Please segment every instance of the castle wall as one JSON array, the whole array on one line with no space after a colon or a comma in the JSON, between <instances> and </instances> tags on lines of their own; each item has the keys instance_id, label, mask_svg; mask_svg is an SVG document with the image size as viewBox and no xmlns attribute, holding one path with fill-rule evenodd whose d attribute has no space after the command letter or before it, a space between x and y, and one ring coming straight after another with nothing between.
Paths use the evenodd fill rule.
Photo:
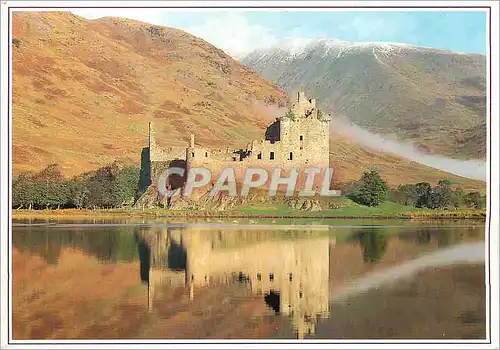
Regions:
<instances>
[{"instance_id":1,"label":"castle wall","mask_svg":"<svg viewBox=\"0 0 500 350\"><path fill-rule=\"evenodd\" d=\"M249 150L242 150L244 157L233 151L196 147L187 149L186 157L187 161L187 168L198 167L209 169L212 175L212 182L215 182L221 170L229 167L235 169L235 181L242 184L247 168L262 168L268 171L268 178L267 187L270 183L274 168L281 168L281 177L289 176L290 169L294 168L299 170L296 188L300 189L304 187L307 175L303 170L314 167L325 169L329 168L329 141L328 124L317 120L303 120L292 122L282 121L282 133L281 140L273 143L266 140L254 141ZM320 188L324 173L323 171L315 177L314 189ZM279 186L279 189L284 189L284 186ZM204 188L199 191L207 190Z\"/></svg>"},{"instance_id":2,"label":"castle wall","mask_svg":"<svg viewBox=\"0 0 500 350\"><path fill-rule=\"evenodd\" d=\"M151 167L150 175L153 183L165 168L172 165L172 160L185 160L185 167L188 172L190 168L197 167L208 169L212 175L211 183L204 188L196 189L197 192L202 193L210 189L216 181L222 168L233 168L235 172L235 181L242 184L247 168L262 168L268 171L268 181L265 187L269 186L274 168L281 168L281 177L287 177L291 168L299 169L299 175L296 185L297 190L301 190L305 184L307 176L304 170L308 168L319 168L323 170L316 178L313 188L317 191L321 186L325 168L329 168L329 118L321 118L314 99L307 100L303 92L299 92L296 103L291 107L291 112L272 123L274 135L265 135L265 139L258 141L254 141L244 149L237 150L226 148L208 148L196 146L192 135L189 147L179 147L159 148L156 142L153 126L150 122L149 135L150 163ZM278 191L286 190L284 186L279 186Z\"/></svg>"},{"instance_id":3,"label":"castle wall","mask_svg":"<svg viewBox=\"0 0 500 350\"><path fill-rule=\"evenodd\" d=\"M150 148L150 162L157 162L173 160L178 159L185 159L186 153L186 147L174 147L162 148L156 145Z\"/></svg>"},{"instance_id":4,"label":"castle wall","mask_svg":"<svg viewBox=\"0 0 500 350\"><path fill-rule=\"evenodd\" d=\"M152 309L156 286L163 285L189 287L190 299L195 298L197 287L231 281L236 276L244 276L252 293L260 294L279 293L279 312L291 316L293 324L299 335L314 330L317 315L325 316L328 312L329 280L329 250L330 240L328 236L319 236L313 229L303 233L307 236L302 239L274 241L272 237L256 237L260 231L255 229L228 231L217 231L191 227L183 229L165 230L153 229L142 233L142 238L149 247L151 265L148 278L149 294L149 307ZM182 246L186 253L185 271L172 271L167 268L169 242Z\"/></svg>"},{"instance_id":5,"label":"castle wall","mask_svg":"<svg viewBox=\"0 0 500 350\"><path fill-rule=\"evenodd\" d=\"M299 120L293 122L286 119L281 119L281 140L273 143L266 140L252 142L250 149L240 151L249 155L242 157L235 151L228 149L217 149L198 147L188 148L186 156L188 167L202 167L219 169L225 167L249 167L278 168L282 169L316 167L325 168L329 167L329 136L328 123L312 119Z\"/></svg>"},{"instance_id":6,"label":"castle wall","mask_svg":"<svg viewBox=\"0 0 500 350\"><path fill-rule=\"evenodd\" d=\"M186 147L178 146L180 147L171 147L163 148L158 145L156 141L155 131L152 122L149 122L149 138L148 145L149 163L148 161L149 169L148 173L150 178L150 184L156 186L158 178L164 171L170 167L178 167L185 168L186 152Z\"/></svg>"},{"instance_id":7,"label":"castle wall","mask_svg":"<svg viewBox=\"0 0 500 350\"><path fill-rule=\"evenodd\" d=\"M188 167L202 167L210 169L220 169L226 167L244 168L255 167L270 169L278 168L283 169L317 167L324 169L329 167L329 119L318 118L318 112L315 99L307 100L301 91L297 101L291 108L292 116L284 116L280 118L273 124L279 132L279 140L267 140L253 141L246 150L215 149L196 147L193 141L186 154L186 158Z\"/></svg>"},{"instance_id":8,"label":"castle wall","mask_svg":"<svg viewBox=\"0 0 500 350\"><path fill-rule=\"evenodd\" d=\"M191 229L183 232L182 243L187 252L186 274L188 282L195 286L205 286L215 281L227 280L234 274L240 273L249 279L251 289L253 293L263 294L278 291L280 298L280 312L285 315L293 315L296 330L314 330L314 325L305 321L305 317L315 320L318 314L325 315L328 311L329 257L329 237L308 238L303 240L283 241L268 241L231 249L217 249L210 234L201 230Z\"/></svg>"}]
</instances>

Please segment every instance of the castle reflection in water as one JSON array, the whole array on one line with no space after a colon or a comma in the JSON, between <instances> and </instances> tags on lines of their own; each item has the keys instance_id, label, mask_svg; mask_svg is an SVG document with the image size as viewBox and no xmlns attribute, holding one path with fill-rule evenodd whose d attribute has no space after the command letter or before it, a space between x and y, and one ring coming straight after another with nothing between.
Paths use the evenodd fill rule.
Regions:
<instances>
[{"instance_id":1,"label":"castle reflection in water","mask_svg":"<svg viewBox=\"0 0 500 350\"><path fill-rule=\"evenodd\" d=\"M317 319L328 316L329 247L332 243L328 236L322 236L319 228L300 229L300 237L290 239L294 234L293 228L289 232L289 239L283 237L283 231L280 232L281 239L275 240L267 229L264 235L258 228L217 230L205 227L163 227L144 230L138 234L141 249L141 278L148 283L148 302L150 310L154 307L155 291L159 286L184 286L191 299L196 298L197 288L220 284L229 284L235 281L244 282L251 292L262 296L263 301L277 313L289 316L299 339L306 334L314 334Z\"/></svg>"}]
</instances>

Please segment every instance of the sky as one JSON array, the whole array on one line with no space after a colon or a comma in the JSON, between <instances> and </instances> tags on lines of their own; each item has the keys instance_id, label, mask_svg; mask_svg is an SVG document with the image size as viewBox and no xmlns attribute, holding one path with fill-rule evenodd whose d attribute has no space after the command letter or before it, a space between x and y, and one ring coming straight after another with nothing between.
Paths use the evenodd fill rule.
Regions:
<instances>
[{"instance_id":1,"label":"sky","mask_svg":"<svg viewBox=\"0 0 500 350\"><path fill-rule=\"evenodd\" d=\"M135 19L153 24L178 28L203 39L223 50L235 58L240 58L254 50L267 48L286 40L298 38L305 39L323 38L359 42L396 42L448 50L456 52L486 54L486 13L478 11L448 11L444 12L428 11L329 11L253 11L193 10L151 9L94 9L76 9L71 12L89 19L111 16Z\"/></svg>"}]
</instances>

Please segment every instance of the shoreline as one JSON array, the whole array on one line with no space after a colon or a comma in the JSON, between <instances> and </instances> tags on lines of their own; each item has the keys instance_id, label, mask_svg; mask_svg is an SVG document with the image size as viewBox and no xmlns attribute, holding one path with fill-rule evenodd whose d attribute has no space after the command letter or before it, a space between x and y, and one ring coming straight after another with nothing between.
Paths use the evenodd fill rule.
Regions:
<instances>
[{"instance_id":1,"label":"shoreline","mask_svg":"<svg viewBox=\"0 0 500 350\"><path fill-rule=\"evenodd\" d=\"M181 211L161 209L150 209L146 210L136 209L132 210L116 209L101 209L97 210L75 209L34 210L12 209L12 219L61 219L65 218L70 219L93 218L154 218L197 219L307 219L367 219L384 220L388 219L411 220L447 219L454 220L467 220L471 219L485 221L486 219L486 210L431 210L413 211L405 213L384 214L346 215L332 213L331 211L325 212L285 213L243 213L234 211L220 212Z\"/></svg>"}]
</instances>

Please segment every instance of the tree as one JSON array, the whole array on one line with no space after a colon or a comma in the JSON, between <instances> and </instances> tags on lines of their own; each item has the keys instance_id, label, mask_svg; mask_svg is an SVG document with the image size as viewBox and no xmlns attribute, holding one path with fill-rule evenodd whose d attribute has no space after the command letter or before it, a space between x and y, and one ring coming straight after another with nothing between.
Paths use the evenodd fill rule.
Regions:
<instances>
[{"instance_id":1,"label":"tree","mask_svg":"<svg viewBox=\"0 0 500 350\"><path fill-rule=\"evenodd\" d=\"M459 188L456 188L451 197L451 205L455 208L460 208L465 202L465 195L464 191L461 187L457 187Z\"/></svg>"},{"instance_id":2,"label":"tree","mask_svg":"<svg viewBox=\"0 0 500 350\"><path fill-rule=\"evenodd\" d=\"M136 167L132 166L127 166L117 171L118 172L114 175L112 188L113 192L113 206L120 206L127 202L129 202L134 199L135 196L138 189L138 185L140 177L140 169Z\"/></svg>"},{"instance_id":3,"label":"tree","mask_svg":"<svg viewBox=\"0 0 500 350\"><path fill-rule=\"evenodd\" d=\"M452 182L446 179L442 180L439 180L438 182L438 186L447 187L451 187L452 183Z\"/></svg>"},{"instance_id":4,"label":"tree","mask_svg":"<svg viewBox=\"0 0 500 350\"><path fill-rule=\"evenodd\" d=\"M91 172L86 173L70 179L65 179L56 164L52 164L38 173L34 174L28 173L22 173L13 180L13 208L20 208L25 207L31 209L63 207L90 208L106 208L117 207L134 200L138 190L140 174L139 168L132 166L123 166L117 163L113 163Z\"/></svg>"},{"instance_id":5,"label":"tree","mask_svg":"<svg viewBox=\"0 0 500 350\"><path fill-rule=\"evenodd\" d=\"M428 207L429 203L431 200L432 188L430 184L425 182L420 182L415 185L415 189L417 198L415 205L418 208Z\"/></svg>"},{"instance_id":6,"label":"tree","mask_svg":"<svg viewBox=\"0 0 500 350\"><path fill-rule=\"evenodd\" d=\"M426 208L432 209L436 209L440 208L440 202L441 202L439 194L431 190L427 197L427 201L425 205Z\"/></svg>"},{"instance_id":7,"label":"tree","mask_svg":"<svg viewBox=\"0 0 500 350\"><path fill-rule=\"evenodd\" d=\"M354 193L353 198L358 203L369 206L376 206L383 202L387 200L388 196L388 187L376 171L372 170L372 171L364 173L358 183L358 186Z\"/></svg>"},{"instance_id":8,"label":"tree","mask_svg":"<svg viewBox=\"0 0 500 350\"><path fill-rule=\"evenodd\" d=\"M69 200L70 195L68 185L58 167L57 164L51 164L34 176L34 179L40 192L39 191L38 205L48 209L52 207L59 207L66 204Z\"/></svg>"},{"instance_id":9,"label":"tree","mask_svg":"<svg viewBox=\"0 0 500 350\"><path fill-rule=\"evenodd\" d=\"M13 207L18 208L26 207L31 210L36 203L37 205L38 199L39 189L31 173L21 173L13 180L12 189L12 203Z\"/></svg>"},{"instance_id":10,"label":"tree","mask_svg":"<svg viewBox=\"0 0 500 350\"><path fill-rule=\"evenodd\" d=\"M118 207L129 201L133 201L134 197L138 190L140 176L140 172L139 168L132 166L123 166L116 162L111 165L105 166L99 169L94 173L89 174L84 188L80 187L74 194L77 199L84 197L85 206L93 208L105 208Z\"/></svg>"},{"instance_id":11,"label":"tree","mask_svg":"<svg viewBox=\"0 0 500 350\"><path fill-rule=\"evenodd\" d=\"M56 164L52 164L36 174L28 173L22 173L14 179L12 188L13 192L13 206L18 208L25 207L30 209L37 208L47 208L66 206L70 205L71 200L70 195L70 182L64 179Z\"/></svg>"},{"instance_id":12,"label":"tree","mask_svg":"<svg viewBox=\"0 0 500 350\"><path fill-rule=\"evenodd\" d=\"M426 228L422 228L417 231L417 236L416 236L418 245L419 244L429 244L431 241L432 232L430 229Z\"/></svg>"},{"instance_id":13,"label":"tree","mask_svg":"<svg viewBox=\"0 0 500 350\"><path fill-rule=\"evenodd\" d=\"M447 180L440 180L437 186L433 189L432 202L431 208L433 209L442 208L446 208L452 205L452 201L453 191L451 188L451 182Z\"/></svg>"},{"instance_id":14,"label":"tree","mask_svg":"<svg viewBox=\"0 0 500 350\"><path fill-rule=\"evenodd\" d=\"M378 230L373 230L369 232L362 232L358 235L360 244L362 248L363 252L363 258L364 262L369 263L376 263L382 258L385 253L387 246L387 237L385 233Z\"/></svg>"},{"instance_id":15,"label":"tree","mask_svg":"<svg viewBox=\"0 0 500 350\"><path fill-rule=\"evenodd\" d=\"M87 203L87 207L94 208L109 208L113 207L113 195L112 182L114 177L113 172L115 171L111 165L109 165L98 169L96 172L90 175L86 185L88 192Z\"/></svg>"},{"instance_id":16,"label":"tree","mask_svg":"<svg viewBox=\"0 0 500 350\"><path fill-rule=\"evenodd\" d=\"M464 201L468 207L479 209L483 208L483 201L480 192L474 191L476 192L471 192L466 195L464 199Z\"/></svg>"},{"instance_id":17,"label":"tree","mask_svg":"<svg viewBox=\"0 0 500 350\"><path fill-rule=\"evenodd\" d=\"M406 205L407 201L407 195L398 189L397 188L395 189L389 189L388 194L388 200L393 202L402 204Z\"/></svg>"},{"instance_id":18,"label":"tree","mask_svg":"<svg viewBox=\"0 0 500 350\"><path fill-rule=\"evenodd\" d=\"M398 202L405 205L409 205L413 206L418 201L419 195L417 189L417 185L413 184L406 184L404 185L400 185L397 189L397 194Z\"/></svg>"},{"instance_id":19,"label":"tree","mask_svg":"<svg viewBox=\"0 0 500 350\"><path fill-rule=\"evenodd\" d=\"M72 205L78 209L84 208L88 202L89 191L87 187L87 180L84 176L80 176L72 179L69 184L70 190L70 200Z\"/></svg>"}]
</instances>

